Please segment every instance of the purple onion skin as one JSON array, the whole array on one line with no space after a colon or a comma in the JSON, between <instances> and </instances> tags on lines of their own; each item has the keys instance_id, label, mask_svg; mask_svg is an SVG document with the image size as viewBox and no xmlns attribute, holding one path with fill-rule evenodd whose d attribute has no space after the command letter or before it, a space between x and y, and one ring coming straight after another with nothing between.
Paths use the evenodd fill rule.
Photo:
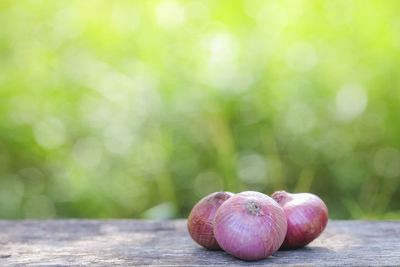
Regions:
<instances>
[{"instance_id":1,"label":"purple onion skin","mask_svg":"<svg viewBox=\"0 0 400 267\"><path fill-rule=\"evenodd\" d=\"M189 216L187 225L189 233L194 241L200 245L206 248L213 250L219 250L221 249L216 240L213 233L213 224L214 218L218 208L228 199L235 194L229 192L216 192L206 196L197 203L193 208Z\"/></svg>"},{"instance_id":2,"label":"purple onion skin","mask_svg":"<svg viewBox=\"0 0 400 267\"><path fill-rule=\"evenodd\" d=\"M324 202L316 195L309 193L305 193L291 194L284 191L277 191L271 196L284 210L287 220L287 233L284 241L282 245L283 249L297 248L305 246L319 236L325 229L328 219L328 209Z\"/></svg>"},{"instance_id":3,"label":"purple onion skin","mask_svg":"<svg viewBox=\"0 0 400 267\"><path fill-rule=\"evenodd\" d=\"M221 248L230 254L238 258L245 260L257 260L265 258L269 256L278 250L284 240L287 229L287 224L285 215L282 209L273 199L266 195L258 192L251 191L247 191L235 195L223 203L216 213L214 224L214 235Z\"/></svg>"}]
</instances>

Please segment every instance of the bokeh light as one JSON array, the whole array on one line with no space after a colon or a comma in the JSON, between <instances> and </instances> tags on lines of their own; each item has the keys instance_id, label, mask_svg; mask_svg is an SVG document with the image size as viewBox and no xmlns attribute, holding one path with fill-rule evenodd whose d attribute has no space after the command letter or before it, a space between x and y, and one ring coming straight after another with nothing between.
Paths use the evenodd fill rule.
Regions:
<instances>
[{"instance_id":1,"label":"bokeh light","mask_svg":"<svg viewBox=\"0 0 400 267\"><path fill-rule=\"evenodd\" d=\"M196 1L169 0L133 1L19 1L3 0L0 7L0 219L85 217L90 218L132 218L167 219L187 216L195 203L206 194L220 190L233 191L255 190L270 194L275 190L315 193L326 201L332 219L400 219L400 90L399 86L400 36L399 1L389 0L365 4L362 0L308 1Z\"/></svg>"}]
</instances>

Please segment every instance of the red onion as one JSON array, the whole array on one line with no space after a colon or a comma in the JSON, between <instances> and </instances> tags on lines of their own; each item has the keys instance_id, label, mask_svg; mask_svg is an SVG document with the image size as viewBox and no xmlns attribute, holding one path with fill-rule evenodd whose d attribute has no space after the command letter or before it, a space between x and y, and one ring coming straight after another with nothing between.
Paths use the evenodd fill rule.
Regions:
<instances>
[{"instance_id":1,"label":"red onion","mask_svg":"<svg viewBox=\"0 0 400 267\"><path fill-rule=\"evenodd\" d=\"M282 209L273 199L266 195L258 192L250 191L246 191L235 195L223 203L216 213L214 224L214 234L217 241L223 250L238 258L246 260L256 260L265 258L277 251L281 245L285 237L287 226L286 218Z\"/></svg>"},{"instance_id":2,"label":"red onion","mask_svg":"<svg viewBox=\"0 0 400 267\"><path fill-rule=\"evenodd\" d=\"M272 196L273 199L278 202L285 212L288 227L286 237L282 246L282 248L293 248L305 246L319 236L325 228L328 220L328 210L324 202L320 198L313 194L307 193L290 194L284 191L277 191Z\"/></svg>"},{"instance_id":3,"label":"red onion","mask_svg":"<svg viewBox=\"0 0 400 267\"><path fill-rule=\"evenodd\" d=\"M223 202L235 194L228 192L216 192L206 196L197 203L193 208L189 216L188 221L188 230L193 240L202 246L214 250L219 250L220 247L214 237L213 230L213 224L214 218L218 208L222 205Z\"/></svg>"}]
</instances>

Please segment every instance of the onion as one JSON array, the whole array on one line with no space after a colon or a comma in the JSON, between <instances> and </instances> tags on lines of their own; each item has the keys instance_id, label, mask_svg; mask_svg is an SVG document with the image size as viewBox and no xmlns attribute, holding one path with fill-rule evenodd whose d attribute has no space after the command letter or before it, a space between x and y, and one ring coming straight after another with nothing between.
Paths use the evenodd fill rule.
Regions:
<instances>
[{"instance_id":1,"label":"onion","mask_svg":"<svg viewBox=\"0 0 400 267\"><path fill-rule=\"evenodd\" d=\"M206 196L197 203L193 208L189 216L188 221L187 227L192 239L200 245L209 249L215 250L219 250L220 247L214 237L213 230L213 223L216 212L223 202L235 194L228 192L216 192Z\"/></svg>"},{"instance_id":2,"label":"onion","mask_svg":"<svg viewBox=\"0 0 400 267\"><path fill-rule=\"evenodd\" d=\"M235 195L223 203L216 213L214 224L214 235L221 248L235 257L245 260L256 260L265 258L277 251L281 245L285 237L287 226L286 218L282 209L273 199L266 195L258 192L250 191L246 191Z\"/></svg>"},{"instance_id":3,"label":"onion","mask_svg":"<svg viewBox=\"0 0 400 267\"><path fill-rule=\"evenodd\" d=\"M328 210L324 202L320 198L313 194L307 193L290 194L284 191L277 191L272 196L273 199L278 202L285 212L288 227L286 237L282 246L282 248L293 248L305 246L319 236L325 228L328 220Z\"/></svg>"}]
</instances>

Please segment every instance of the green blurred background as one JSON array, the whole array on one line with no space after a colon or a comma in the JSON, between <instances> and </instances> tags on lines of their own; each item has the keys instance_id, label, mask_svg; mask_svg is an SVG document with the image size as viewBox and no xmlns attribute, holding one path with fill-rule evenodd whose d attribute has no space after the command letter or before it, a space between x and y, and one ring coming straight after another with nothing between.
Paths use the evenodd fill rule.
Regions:
<instances>
[{"instance_id":1,"label":"green blurred background","mask_svg":"<svg viewBox=\"0 0 400 267\"><path fill-rule=\"evenodd\" d=\"M327 203L332 219L400 219L400 1L307 0L279 1L248 0L244 1L87 1L1 0L0 9L0 219L74 217L97 218L174 218L187 216L194 204L206 194L219 190L240 191L255 190L270 194L275 190L283 189L293 192L314 192Z\"/></svg>"}]
</instances>

